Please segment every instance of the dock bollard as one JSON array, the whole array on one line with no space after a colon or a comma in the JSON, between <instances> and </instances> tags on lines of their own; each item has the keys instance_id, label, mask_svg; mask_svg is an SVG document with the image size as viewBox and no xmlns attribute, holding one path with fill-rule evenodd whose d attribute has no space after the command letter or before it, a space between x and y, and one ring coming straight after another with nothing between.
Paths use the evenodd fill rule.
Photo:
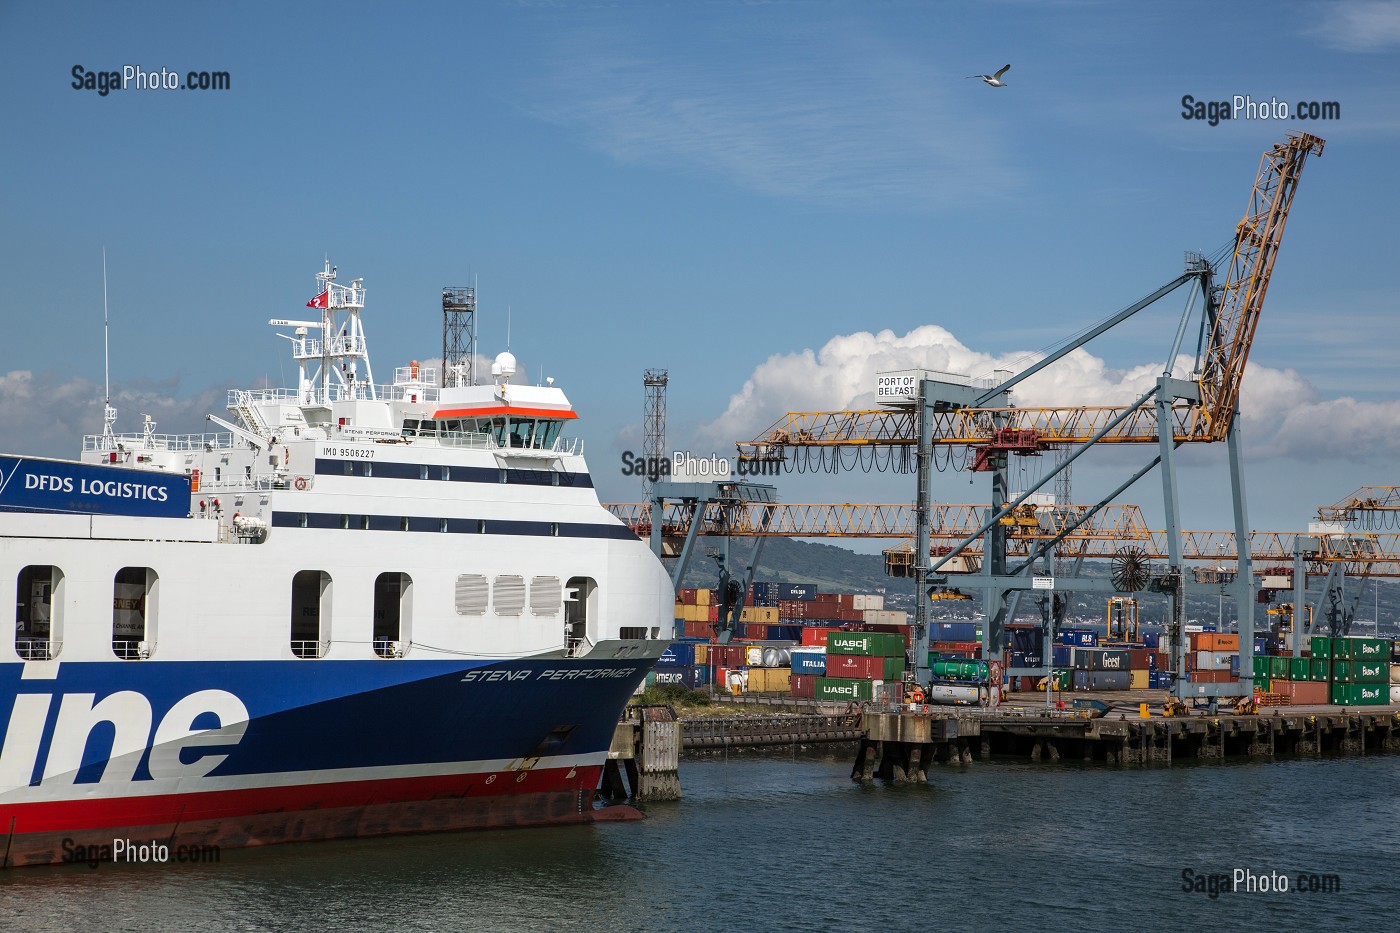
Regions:
<instances>
[{"instance_id":1,"label":"dock bollard","mask_svg":"<svg viewBox=\"0 0 1400 933\"><path fill-rule=\"evenodd\" d=\"M1145 719L1150 718L1150 714L1149 703L1144 702L1140 704L1140 718Z\"/></svg>"}]
</instances>

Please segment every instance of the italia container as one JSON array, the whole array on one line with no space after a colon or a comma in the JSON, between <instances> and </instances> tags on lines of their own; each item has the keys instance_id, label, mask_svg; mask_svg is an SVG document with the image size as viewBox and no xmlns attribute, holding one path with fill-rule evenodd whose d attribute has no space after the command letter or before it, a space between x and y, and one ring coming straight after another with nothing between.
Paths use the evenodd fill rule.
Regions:
<instances>
[{"instance_id":1,"label":"italia container","mask_svg":"<svg viewBox=\"0 0 1400 933\"><path fill-rule=\"evenodd\" d=\"M1333 682L1330 691L1330 702L1334 705L1383 705L1389 703L1390 684L1378 683L1339 683Z\"/></svg>"},{"instance_id":2,"label":"italia container","mask_svg":"<svg viewBox=\"0 0 1400 933\"><path fill-rule=\"evenodd\" d=\"M1341 659L1375 661L1388 661L1390 656L1390 647L1387 641L1379 638L1359 637L1338 637L1332 639L1332 657Z\"/></svg>"},{"instance_id":3,"label":"italia container","mask_svg":"<svg viewBox=\"0 0 1400 933\"><path fill-rule=\"evenodd\" d=\"M864 632L860 633L842 632L832 632L828 634L826 646L828 655L856 655L882 657L904 657L905 643L903 636L889 633Z\"/></svg>"},{"instance_id":4,"label":"italia container","mask_svg":"<svg viewBox=\"0 0 1400 933\"><path fill-rule=\"evenodd\" d=\"M1074 666L1077 670L1096 671L1127 671L1130 667L1130 656L1126 649L1105 649L1076 647L1073 654Z\"/></svg>"},{"instance_id":5,"label":"italia container","mask_svg":"<svg viewBox=\"0 0 1400 933\"><path fill-rule=\"evenodd\" d=\"M830 677L872 680L895 680L900 678L905 670L905 657L884 657L857 655L840 655L828 653L826 660L826 675Z\"/></svg>"},{"instance_id":6,"label":"italia container","mask_svg":"<svg viewBox=\"0 0 1400 933\"><path fill-rule=\"evenodd\" d=\"M1081 670L1075 670L1074 679L1074 689L1081 691L1103 691L1126 690L1130 688L1130 676L1127 670Z\"/></svg>"},{"instance_id":7,"label":"italia container","mask_svg":"<svg viewBox=\"0 0 1400 933\"><path fill-rule=\"evenodd\" d=\"M822 677L815 678L814 699L821 700L844 701L849 700L873 700L875 682L868 680Z\"/></svg>"},{"instance_id":8,"label":"italia container","mask_svg":"<svg viewBox=\"0 0 1400 933\"><path fill-rule=\"evenodd\" d=\"M1332 679L1337 683L1368 684L1390 683L1390 666L1388 661L1363 661L1333 660L1332 665Z\"/></svg>"},{"instance_id":9,"label":"italia container","mask_svg":"<svg viewBox=\"0 0 1400 933\"><path fill-rule=\"evenodd\" d=\"M824 648L804 647L797 647L790 650L791 664L791 670L793 674L822 675L826 673L826 652Z\"/></svg>"}]
</instances>

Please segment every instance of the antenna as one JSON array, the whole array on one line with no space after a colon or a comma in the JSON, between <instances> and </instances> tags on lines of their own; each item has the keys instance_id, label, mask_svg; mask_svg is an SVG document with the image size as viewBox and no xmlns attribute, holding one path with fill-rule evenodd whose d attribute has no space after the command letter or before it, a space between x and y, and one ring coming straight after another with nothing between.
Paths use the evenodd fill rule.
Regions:
<instances>
[{"instance_id":1,"label":"antenna","mask_svg":"<svg viewBox=\"0 0 1400 933\"><path fill-rule=\"evenodd\" d=\"M112 449L116 446L112 428L116 417L116 411L110 404L109 322L106 254L104 245L102 252L103 258L104 339L104 364L103 449Z\"/></svg>"},{"instance_id":2,"label":"antenna","mask_svg":"<svg viewBox=\"0 0 1400 933\"><path fill-rule=\"evenodd\" d=\"M507 336L507 351L511 351L511 307L508 303Z\"/></svg>"}]
</instances>

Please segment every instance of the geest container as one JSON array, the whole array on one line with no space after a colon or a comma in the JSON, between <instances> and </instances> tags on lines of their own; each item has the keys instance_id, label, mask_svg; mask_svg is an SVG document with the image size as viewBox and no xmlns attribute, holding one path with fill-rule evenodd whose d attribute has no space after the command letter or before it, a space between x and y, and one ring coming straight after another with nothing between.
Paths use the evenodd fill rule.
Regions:
<instances>
[{"instance_id":1,"label":"geest container","mask_svg":"<svg viewBox=\"0 0 1400 933\"><path fill-rule=\"evenodd\" d=\"M1079 670L1096 671L1128 671L1130 667L1130 657L1126 649L1088 648L1076 647L1073 655L1074 667Z\"/></svg>"}]
</instances>

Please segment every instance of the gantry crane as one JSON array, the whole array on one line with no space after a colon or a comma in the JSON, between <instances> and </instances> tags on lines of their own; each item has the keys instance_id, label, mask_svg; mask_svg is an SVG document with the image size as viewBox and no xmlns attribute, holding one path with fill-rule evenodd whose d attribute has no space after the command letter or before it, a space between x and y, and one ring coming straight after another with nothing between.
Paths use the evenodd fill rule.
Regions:
<instances>
[{"instance_id":1,"label":"gantry crane","mask_svg":"<svg viewBox=\"0 0 1400 933\"><path fill-rule=\"evenodd\" d=\"M824 456L843 449L913 448L917 476L915 574L920 592L970 543L985 534L981 584L987 620L985 646L990 653L1001 651L1006 594L1027 588L1026 578L1008 572L1005 518L1091 446L1099 443L1158 444L1158 455L1097 504L1100 509L1160 463L1166 528L1167 568L1152 584L1170 596L1172 645L1179 671L1184 669L1184 639L1180 637L1185 587L1174 454L1180 443L1225 441L1228 447L1236 550L1241 564L1233 596L1238 606L1254 601L1241 449L1236 428L1240 385L1290 208L1307 156L1323 152L1323 139L1297 132L1265 151L1244 217L1237 226L1223 285L1215 282L1216 263L1199 254L1189 254L1182 275L1090 329L1011 378L991 386L923 371L915 374L916 389L908 401L891 409L832 412L790 412L755 439L737 444L740 459L780 460L791 470L797 457ZM1124 407L1014 407L1010 389L1185 284L1193 284L1161 374L1151 389ZM990 510L978 527L929 565L931 496L929 471L936 448L960 446L974 450L972 469L991 474ZM1008 503L1008 456L1034 455L1056 444L1075 447L1043 479ZM1192 692L1211 697L1251 689L1252 614L1241 613L1241 637L1247 645L1240 685L1192 685ZM1202 302L1196 363L1185 379L1173 375L1198 296ZM914 678L926 641L926 605L918 600ZM1056 589L1098 588L1090 580L1052 581Z\"/></svg>"}]
</instances>

